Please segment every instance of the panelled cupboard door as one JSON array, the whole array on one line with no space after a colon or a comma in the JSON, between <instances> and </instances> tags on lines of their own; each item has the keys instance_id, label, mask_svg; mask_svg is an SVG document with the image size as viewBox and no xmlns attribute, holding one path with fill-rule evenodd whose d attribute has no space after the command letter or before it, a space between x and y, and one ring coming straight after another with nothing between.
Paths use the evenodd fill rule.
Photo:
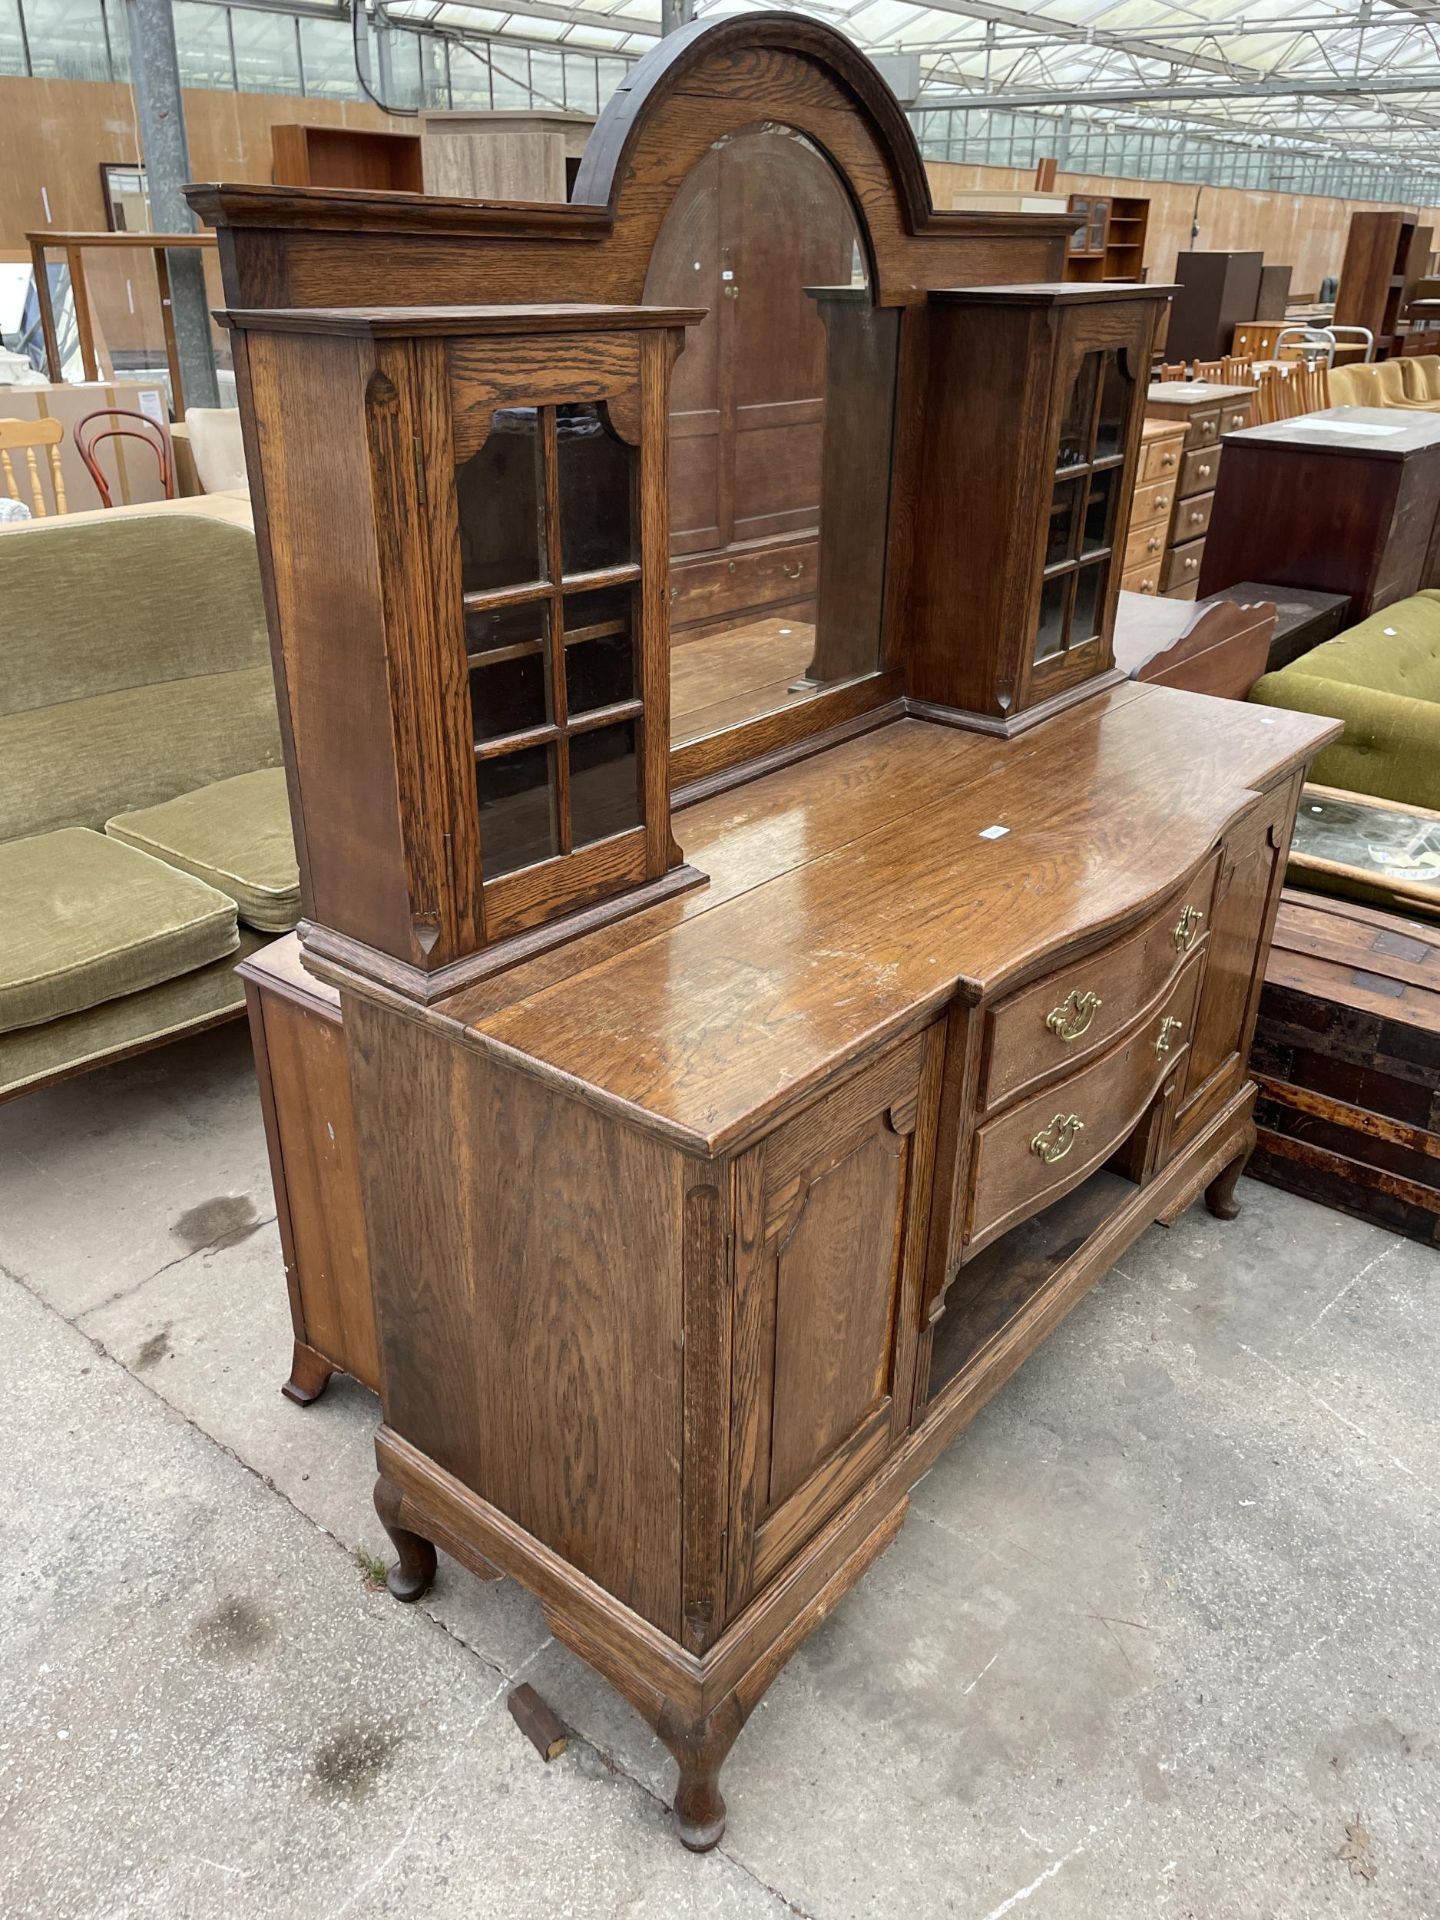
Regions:
<instances>
[{"instance_id":1,"label":"panelled cupboard door","mask_svg":"<svg viewBox=\"0 0 1440 1920\"><path fill-rule=\"evenodd\" d=\"M729 1587L731 1614L755 1593L876 1467L909 1426L944 1032L937 1026L899 1045L744 1154L736 1165L734 1388Z\"/></svg>"},{"instance_id":2,"label":"panelled cupboard door","mask_svg":"<svg viewBox=\"0 0 1440 1920\"><path fill-rule=\"evenodd\" d=\"M1225 837L1210 915L1208 950L1192 1040L1186 1102L1178 1117L1182 1136L1191 1134L1233 1088L1248 1052L1295 813L1298 781L1289 780L1263 794Z\"/></svg>"}]
</instances>

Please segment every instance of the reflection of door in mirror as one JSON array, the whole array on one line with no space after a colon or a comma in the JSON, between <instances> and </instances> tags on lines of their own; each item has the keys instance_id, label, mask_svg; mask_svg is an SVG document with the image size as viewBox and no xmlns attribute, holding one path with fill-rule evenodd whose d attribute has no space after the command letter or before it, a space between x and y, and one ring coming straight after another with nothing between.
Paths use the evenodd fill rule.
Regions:
<instances>
[{"instance_id":1,"label":"reflection of door in mirror","mask_svg":"<svg viewBox=\"0 0 1440 1920\"><path fill-rule=\"evenodd\" d=\"M706 307L674 370L671 398L671 532L672 740L678 744L715 734L877 670L895 373L896 314L872 308L857 218L839 176L811 143L781 126L744 130L712 146L684 180L658 236L645 286L646 302ZM822 528L832 531L822 559Z\"/></svg>"}]
</instances>

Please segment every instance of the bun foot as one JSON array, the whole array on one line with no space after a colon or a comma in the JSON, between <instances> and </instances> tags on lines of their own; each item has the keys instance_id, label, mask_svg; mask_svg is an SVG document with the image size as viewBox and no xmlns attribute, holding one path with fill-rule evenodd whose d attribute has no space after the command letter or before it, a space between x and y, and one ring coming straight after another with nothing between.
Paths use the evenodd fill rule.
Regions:
<instances>
[{"instance_id":1,"label":"bun foot","mask_svg":"<svg viewBox=\"0 0 1440 1920\"><path fill-rule=\"evenodd\" d=\"M382 1476L377 1481L374 1493L376 1511L398 1555L398 1564L390 1569L386 1577L387 1589L396 1600L409 1604L419 1600L430 1588L436 1572L436 1552L432 1543L400 1523L404 1497L401 1491Z\"/></svg>"},{"instance_id":2,"label":"bun foot","mask_svg":"<svg viewBox=\"0 0 1440 1920\"><path fill-rule=\"evenodd\" d=\"M294 1343L291 1376L281 1389L283 1395L297 1405L306 1406L313 1403L324 1391L335 1369L321 1354L297 1339Z\"/></svg>"}]
</instances>

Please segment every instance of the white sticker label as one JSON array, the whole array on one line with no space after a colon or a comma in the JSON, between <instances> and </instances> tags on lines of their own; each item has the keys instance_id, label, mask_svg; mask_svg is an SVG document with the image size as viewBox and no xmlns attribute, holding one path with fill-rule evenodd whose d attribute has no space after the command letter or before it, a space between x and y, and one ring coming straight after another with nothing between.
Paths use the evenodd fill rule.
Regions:
<instances>
[{"instance_id":1,"label":"white sticker label","mask_svg":"<svg viewBox=\"0 0 1440 1920\"><path fill-rule=\"evenodd\" d=\"M980 831L978 837L987 840L995 840L1009 834L1010 828L997 824Z\"/></svg>"},{"instance_id":2,"label":"white sticker label","mask_svg":"<svg viewBox=\"0 0 1440 1920\"><path fill-rule=\"evenodd\" d=\"M148 418L161 427L168 426L168 420L160 392L156 390L140 389L137 394L138 409Z\"/></svg>"}]
</instances>

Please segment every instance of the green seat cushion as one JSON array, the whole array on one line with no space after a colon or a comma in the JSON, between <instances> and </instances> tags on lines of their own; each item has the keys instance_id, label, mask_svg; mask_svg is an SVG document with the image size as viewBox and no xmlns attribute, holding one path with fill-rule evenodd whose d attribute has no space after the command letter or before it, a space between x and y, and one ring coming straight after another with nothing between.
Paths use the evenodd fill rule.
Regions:
<instances>
[{"instance_id":1,"label":"green seat cushion","mask_svg":"<svg viewBox=\"0 0 1440 1920\"><path fill-rule=\"evenodd\" d=\"M42 1024L152 986L233 953L239 945L234 902L197 879L92 830L74 828L0 844L0 1033Z\"/></svg>"},{"instance_id":2,"label":"green seat cushion","mask_svg":"<svg viewBox=\"0 0 1440 1920\"><path fill-rule=\"evenodd\" d=\"M283 932L295 927L300 915L299 881L283 768L267 768L215 782L156 806L119 814L105 823L106 835L150 854L202 880L234 900L242 920L261 931Z\"/></svg>"},{"instance_id":3,"label":"green seat cushion","mask_svg":"<svg viewBox=\"0 0 1440 1920\"><path fill-rule=\"evenodd\" d=\"M1383 608L1344 633L1305 654L1282 670L1283 674L1378 690L1424 701L1440 702L1440 590L1428 589Z\"/></svg>"}]
</instances>

